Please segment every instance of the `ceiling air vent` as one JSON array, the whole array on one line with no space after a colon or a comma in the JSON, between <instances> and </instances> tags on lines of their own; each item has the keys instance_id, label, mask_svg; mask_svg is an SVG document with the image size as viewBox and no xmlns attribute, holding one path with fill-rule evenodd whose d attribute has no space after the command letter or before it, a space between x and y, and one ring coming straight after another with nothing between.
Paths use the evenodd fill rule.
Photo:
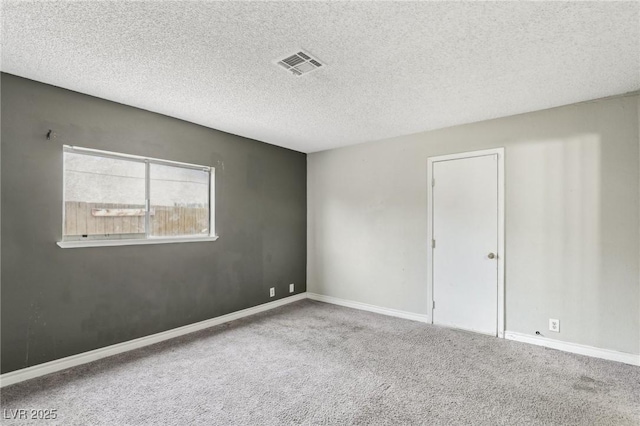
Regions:
<instances>
[{"instance_id":1,"label":"ceiling air vent","mask_svg":"<svg viewBox=\"0 0 640 426\"><path fill-rule=\"evenodd\" d=\"M304 52L300 51L296 53L278 61L278 64L296 76L300 76L313 71L323 66L323 65L319 60Z\"/></svg>"}]
</instances>

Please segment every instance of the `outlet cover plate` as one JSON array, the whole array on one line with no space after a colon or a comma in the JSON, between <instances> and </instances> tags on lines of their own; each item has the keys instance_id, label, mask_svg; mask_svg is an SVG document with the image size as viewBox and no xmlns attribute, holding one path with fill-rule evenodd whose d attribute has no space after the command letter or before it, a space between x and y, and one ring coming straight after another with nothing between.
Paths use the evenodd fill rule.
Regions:
<instances>
[{"instance_id":1,"label":"outlet cover plate","mask_svg":"<svg viewBox=\"0 0 640 426\"><path fill-rule=\"evenodd\" d=\"M555 332L560 332L560 323L558 319L549 319L549 330Z\"/></svg>"},{"instance_id":2,"label":"outlet cover plate","mask_svg":"<svg viewBox=\"0 0 640 426\"><path fill-rule=\"evenodd\" d=\"M275 295L275 288L273 287L271 288L270 289L270 297L274 297Z\"/></svg>"},{"instance_id":3,"label":"outlet cover plate","mask_svg":"<svg viewBox=\"0 0 640 426\"><path fill-rule=\"evenodd\" d=\"M292 293L294 292L294 285L292 282L289 286L289 292Z\"/></svg>"}]
</instances>

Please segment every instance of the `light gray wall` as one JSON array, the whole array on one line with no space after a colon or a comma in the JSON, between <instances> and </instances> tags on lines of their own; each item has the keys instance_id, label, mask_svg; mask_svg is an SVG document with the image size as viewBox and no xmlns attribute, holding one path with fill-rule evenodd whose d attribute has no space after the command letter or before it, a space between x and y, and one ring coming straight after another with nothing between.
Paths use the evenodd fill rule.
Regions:
<instances>
[{"instance_id":1,"label":"light gray wall","mask_svg":"<svg viewBox=\"0 0 640 426\"><path fill-rule=\"evenodd\" d=\"M296 293L306 291L306 155L167 117L2 73L1 91L1 232L1 356L3 373L193 323L288 296L288 283L296 283ZM215 242L73 249L61 249L54 243L62 238L62 144L73 145L211 166L216 167L216 230L220 238ZM51 140L44 139L49 128L58 136ZM276 287L276 298L269 298L269 287Z\"/></svg>"},{"instance_id":2,"label":"light gray wall","mask_svg":"<svg viewBox=\"0 0 640 426\"><path fill-rule=\"evenodd\" d=\"M308 159L308 284L310 292L421 314L427 314L427 173L427 157L497 147L505 147L506 211L506 330L534 335L537 329L548 335L548 318L561 319L561 333L549 336L557 339L630 353L640 353L639 214L639 152L638 95L596 101L311 154Z\"/></svg>"}]
</instances>

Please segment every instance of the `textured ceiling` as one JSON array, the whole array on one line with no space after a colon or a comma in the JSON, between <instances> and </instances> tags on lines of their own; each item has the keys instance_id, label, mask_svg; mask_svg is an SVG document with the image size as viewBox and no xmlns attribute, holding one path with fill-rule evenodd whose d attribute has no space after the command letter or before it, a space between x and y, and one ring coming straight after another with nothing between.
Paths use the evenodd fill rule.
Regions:
<instances>
[{"instance_id":1,"label":"textured ceiling","mask_svg":"<svg viewBox=\"0 0 640 426\"><path fill-rule=\"evenodd\" d=\"M4 2L2 24L2 71L156 112L299 151L309 152L579 102L640 89L640 2L498 2L311 2ZM302 48L328 65L303 77L295 77L274 63Z\"/></svg>"}]
</instances>

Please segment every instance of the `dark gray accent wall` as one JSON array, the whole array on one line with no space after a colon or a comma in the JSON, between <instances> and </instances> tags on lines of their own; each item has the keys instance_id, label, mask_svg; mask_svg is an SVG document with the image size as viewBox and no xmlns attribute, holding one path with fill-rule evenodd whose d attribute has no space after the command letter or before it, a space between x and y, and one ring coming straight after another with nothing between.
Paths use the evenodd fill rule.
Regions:
<instances>
[{"instance_id":1,"label":"dark gray accent wall","mask_svg":"<svg viewBox=\"0 0 640 426\"><path fill-rule=\"evenodd\" d=\"M4 373L204 320L289 296L288 283L296 283L296 293L306 291L306 155L146 111L2 73L1 88L1 369ZM216 229L220 238L214 242L66 249L57 246L62 230L63 143L72 145L213 166L216 170ZM276 287L276 298L269 298L269 287ZM50 128L56 136L48 141L45 136Z\"/></svg>"}]
</instances>

